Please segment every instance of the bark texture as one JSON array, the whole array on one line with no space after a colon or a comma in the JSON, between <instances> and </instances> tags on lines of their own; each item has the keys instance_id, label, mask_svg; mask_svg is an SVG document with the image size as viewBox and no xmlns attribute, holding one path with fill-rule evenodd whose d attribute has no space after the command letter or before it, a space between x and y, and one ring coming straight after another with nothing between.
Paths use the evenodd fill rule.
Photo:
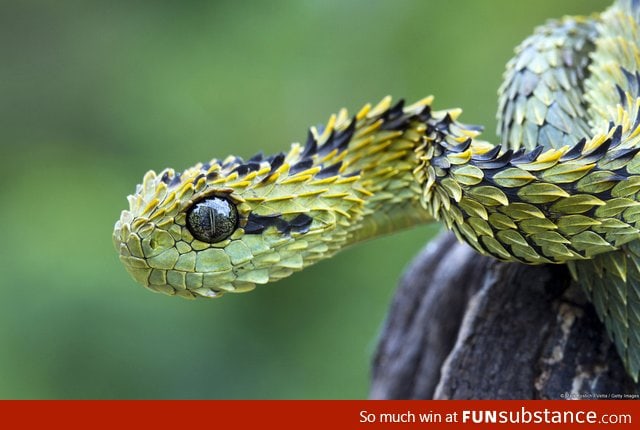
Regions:
<instances>
[{"instance_id":1,"label":"bark texture","mask_svg":"<svg viewBox=\"0 0 640 430\"><path fill-rule=\"evenodd\" d=\"M458 242L452 234L446 233L430 243L407 269L393 300L382 332L373 363L370 397L380 399L527 399L606 398L637 394L639 388L627 374L603 326L578 286L573 283L567 269L560 265L532 266L500 262L477 254L466 245Z\"/></svg>"}]
</instances>

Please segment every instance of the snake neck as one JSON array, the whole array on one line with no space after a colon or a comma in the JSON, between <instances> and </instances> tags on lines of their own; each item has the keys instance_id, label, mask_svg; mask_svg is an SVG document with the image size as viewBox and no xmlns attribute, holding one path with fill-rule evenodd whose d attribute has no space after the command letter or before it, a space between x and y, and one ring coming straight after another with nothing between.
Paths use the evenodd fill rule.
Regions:
<instances>
[{"instance_id":1,"label":"snake neck","mask_svg":"<svg viewBox=\"0 0 640 430\"><path fill-rule=\"evenodd\" d=\"M322 130L312 127L301 158L311 158L314 165L326 170L328 164L343 178L352 177L357 180L352 188L363 203L359 210L352 213L343 225L346 230L344 246L442 218L449 221L452 197L448 192L455 184L449 176L451 165L470 162L470 154L479 155L486 154L496 148L491 144L476 139L482 127L463 124L456 121L462 110L456 109L436 111L432 109L433 97L427 97L409 106L404 107L404 101L400 100L392 106L390 98L386 98L373 108L367 105L351 119L343 109L337 116L333 116Z\"/></svg>"},{"instance_id":2,"label":"snake neck","mask_svg":"<svg viewBox=\"0 0 640 430\"><path fill-rule=\"evenodd\" d=\"M415 179L419 153L417 148L423 144L428 127L426 120L431 117L431 103L434 97L427 97L407 107L402 99L392 105L388 96L374 107L367 105L349 120L345 110L330 119L322 133L312 126L309 137L319 144L314 159L314 164L328 164L326 153L333 156L340 165L340 176L357 178L353 188L357 191L362 204L358 212L345 221L344 227L347 231L345 245L391 233L433 220L433 215L425 209L421 199L423 186ZM344 147L343 151L338 149L341 140ZM350 129L354 130L351 136L346 136ZM310 148L308 139L306 149Z\"/></svg>"}]
</instances>

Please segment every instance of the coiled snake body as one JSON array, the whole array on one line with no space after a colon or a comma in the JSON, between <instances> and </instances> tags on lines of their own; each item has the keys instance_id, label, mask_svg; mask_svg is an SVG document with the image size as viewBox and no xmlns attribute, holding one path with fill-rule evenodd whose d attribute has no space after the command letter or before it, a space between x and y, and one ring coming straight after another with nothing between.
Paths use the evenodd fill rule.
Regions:
<instances>
[{"instance_id":1,"label":"coiled snake body","mask_svg":"<svg viewBox=\"0 0 640 430\"><path fill-rule=\"evenodd\" d=\"M479 252L503 260L530 264L565 263L593 302L632 377L637 380L640 369L640 6L636 0L620 0L600 15L587 18L573 17L547 23L521 44L508 65L500 95L498 118L502 145L495 146L478 139L480 128L458 122L459 109L434 110L431 96L408 106L386 98L374 107L367 105L351 117L344 109L330 118L325 127L311 128L305 145L293 144L288 152L267 157L259 154L246 161L234 156L195 165L180 174L171 169L147 173L115 226L113 238L123 264L136 280L152 290L184 297L217 297L226 292L243 292L290 275L358 241L438 219Z\"/></svg>"}]
</instances>

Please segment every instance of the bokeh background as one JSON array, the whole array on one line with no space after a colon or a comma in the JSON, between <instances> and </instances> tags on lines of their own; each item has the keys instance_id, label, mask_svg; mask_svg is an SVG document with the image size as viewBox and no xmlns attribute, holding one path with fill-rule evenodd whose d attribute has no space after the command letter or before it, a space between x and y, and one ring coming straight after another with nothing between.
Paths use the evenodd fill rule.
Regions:
<instances>
[{"instance_id":1,"label":"bokeh background","mask_svg":"<svg viewBox=\"0 0 640 430\"><path fill-rule=\"evenodd\" d=\"M401 1L341 0L244 2L238 1L0 1L0 233L0 398L361 398L367 395L370 360L394 287L405 266L438 228L423 227L355 247L296 276L245 295L227 296L218 301L190 301L154 294L136 285L121 266L111 241L111 228L146 169L185 168L199 161L231 153L246 157L261 149L268 153L283 150L291 141L304 140L307 126L325 121L328 115L344 105L352 110L388 94L413 100L435 93L437 107L464 107L464 122L486 124L485 138L495 137L496 90L514 46L548 18L603 10L608 0L473 1Z\"/></svg>"}]
</instances>

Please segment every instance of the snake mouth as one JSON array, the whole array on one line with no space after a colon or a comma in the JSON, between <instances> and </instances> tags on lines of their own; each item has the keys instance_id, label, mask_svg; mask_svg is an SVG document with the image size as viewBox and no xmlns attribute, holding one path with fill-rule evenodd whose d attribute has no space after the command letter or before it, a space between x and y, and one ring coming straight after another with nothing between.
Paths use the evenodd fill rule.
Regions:
<instances>
[{"instance_id":1,"label":"snake mouth","mask_svg":"<svg viewBox=\"0 0 640 430\"><path fill-rule=\"evenodd\" d=\"M168 248L163 248L162 237L158 240L141 241L138 232L132 232L130 224L126 222L131 214L124 210L121 219L117 221L114 229L113 240L121 261L132 278L149 290L167 295L178 296L191 299L199 297L210 298L217 298L230 291L237 292L237 288L228 284L230 269L225 273L218 272L205 277L205 274L195 272L195 262L190 265L188 260L195 260L194 253L181 260L175 244ZM154 248L161 251L149 259L144 256L144 250L153 252ZM220 256L221 249L215 255ZM211 257L213 253L203 255ZM245 290L250 289L245 286Z\"/></svg>"},{"instance_id":2,"label":"snake mouth","mask_svg":"<svg viewBox=\"0 0 640 430\"><path fill-rule=\"evenodd\" d=\"M129 211L124 210L115 225L113 235L114 245L124 266L133 279L151 291L188 298L204 297L209 298L218 298L226 291L234 291L238 290L229 283L234 279L230 259L222 249L203 249L197 252L193 248L204 248L210 246L192 238L191 243L187 243L176 234L172 236L170 231L164 230L154 223L142 222ZM209 274L199 272L205 264L214 267L218 270Z\"/></svg>"}]
</instances>

